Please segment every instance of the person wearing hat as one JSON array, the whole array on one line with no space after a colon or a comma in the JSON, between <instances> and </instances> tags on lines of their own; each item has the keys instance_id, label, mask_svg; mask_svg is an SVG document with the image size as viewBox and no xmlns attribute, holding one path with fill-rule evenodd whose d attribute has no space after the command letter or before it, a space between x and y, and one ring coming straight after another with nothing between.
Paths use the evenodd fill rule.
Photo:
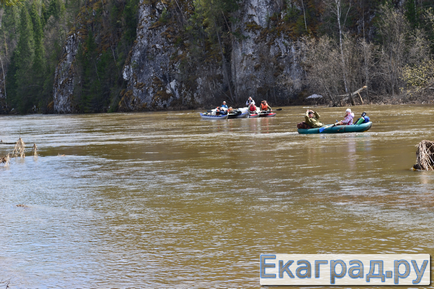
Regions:
<instances>
[{"instance_id":1,"label":"person wearing hat","mask_svg":"<svg viewBox=\"0 0 434 289\"><path fill-rule=\"evenodd\" d=\"M251 98L253 97L249 97L247 101L246 102L246 106L249 107L250 107L251 104L255 105L255 101Z\"/></svg>"},{"instance_id":2,"label":"person wearing hat","mask_svg":"<svg viewBox=\"0 0 434 289\"><path fill-rule=\"evenodd\" d=\"M350 108L346 109L346 113L344 119L337 123L335 124L338 125L353 125L354 112L353 114Z\"/></svg>"},{"instance_id":3,"label":"person wearing hat","mask_svg":"<svg viewBox=\"0 0 434 289\"><path fill-rule=\"evenodd\" d=\"M312 110L307 110L306 112L305 119L305 123L311 127L314 128L322 127L324 125L318 120L320 117L320 115L316 112Z\"/></svg>"},{"instance_id":4,"label":"person wearing hat","mask_svg":"<svg viewBox=\"0 0 434 289\"><path fill-rule=\"evenodd\" d=\"M228 110L228 105L227 107L226 101L223 101L222 105L221 106L216 108L216 113L221 114L226 114Z\"/></svg>"},{"instance_id":5,"label":"person wearing hat","mask_svg":"<svg viewBox=\"0 0 434 289\"><path fill-rule=\"evenodd\" d=\"M261 111L270 111L272 110L270 106L268 104L266 100L263 100L261 103L261 107L260 105Z\"/></svg>"}]
</instances>

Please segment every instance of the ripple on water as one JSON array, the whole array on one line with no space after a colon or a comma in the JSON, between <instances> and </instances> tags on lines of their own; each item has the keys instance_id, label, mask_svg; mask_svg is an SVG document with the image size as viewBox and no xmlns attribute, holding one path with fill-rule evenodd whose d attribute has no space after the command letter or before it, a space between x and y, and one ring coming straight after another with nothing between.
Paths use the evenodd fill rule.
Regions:
<instances>
[{"instance_id":1,"label":"ripple on water","mask_svg":"<svg viewBox=\"0 0 434 289\"><path fill-rule=\"evenodd\" d=\"M13 159L8 169L0 166L0 177L2 181L0 215L2 233L0 263L4 278L10 278L12 287L24 288L133 287L151 288L230 287L258 287L258 255L265 253L433 253L434 174L408 171L415 158L415 145L433 130L430 126L417 125L417 107L383 107L367 106L356 108L367 112L376 121L371 131L361 134L331 135L298 135L294 127L304 115L300 108L286 108L273 120L250 119L216 122L199 121L197 112L166 113L3 117L3 140L15 141L20 136L28 143L36 142L40 150L39 158ZM342 113L341 108L320 108L324 122L331 122ZM414 115L416 123L404 124L402 115ZM434 109L429 107L423 112L432 114ZM1 151L5 153L10 149L0 146ZM391 111L382 117L385 108ZM15 127L22 127L20 135Z\"/></svg>"}]
</instances>

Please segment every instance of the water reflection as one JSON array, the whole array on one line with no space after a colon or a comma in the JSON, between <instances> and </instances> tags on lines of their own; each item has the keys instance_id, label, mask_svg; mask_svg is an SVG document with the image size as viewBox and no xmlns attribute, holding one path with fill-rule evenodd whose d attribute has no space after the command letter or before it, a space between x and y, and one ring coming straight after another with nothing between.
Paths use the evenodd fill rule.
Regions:
<instances>
[{"instance_id":1,"label":"water reflection","mask_svg":"<svg viewBox=\"0 0 434 289\"><path fill-rule=\"evenodd\" d=\"M434 178L434 174L430 172L417 172L418 176L419 174L420 182L421 184L425 185L433 183Z\"/></svg>"},{"instance_id":2,"label":"water reflection","mask_svg":"<svg viewBox=\"0 0 434 289\"><path fill-rule=\"evenodd\" d=\"M357 155L356 154L356 142L354 138L352 136L347 142L347 151L348 157L347 157L349 168L349 170L354 171L356 168Z\"/></svg>"}]
</instances>

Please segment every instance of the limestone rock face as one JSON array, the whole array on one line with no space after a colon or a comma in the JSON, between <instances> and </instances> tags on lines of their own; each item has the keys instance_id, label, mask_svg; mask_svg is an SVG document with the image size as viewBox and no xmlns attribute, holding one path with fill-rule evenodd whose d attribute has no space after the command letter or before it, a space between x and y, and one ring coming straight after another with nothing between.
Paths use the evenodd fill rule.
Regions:
<instances>
[{"instance_id":1,"label":"limestone rock face","mask_svg":"<svg viewBox=\"0 0 434 289\"><path fill-rule=\"evenodd\" d=\"M275 0L249 0L244 2L238 14L240 20L232 30L238 30L244 35L243 39L235 42L233 46L232 55L232 74L238 97L245 98L249 96L259 99L267 99L272 102L292 97L301 90L302 69L300 68L296 44L282 33L278 34L269 31L270 21L270 16L279 10Z\"/></svg>"},{"instance_id":2,"label":"limestone rock face","mask_svg":"<svg viewBox=\"0 0 434 289\"><path fill-rule=\"evenodd\" d=\"M55 78L53 88L54 113L74 113L73 104L73 97L74 87L76 84L76 77L73 64L75 60L79 45L79 36L77 32L68 36L63 48L63 56L57 67L55 71Z\"/></svg>"},{"instance_id":3,"label":"limestone rock face","mask_svg":"<svg viewBox=\"0 0 434 289\"><path fill-rule=\"evenodd\" d=\"M174 68L170 61L170 57L175 49L162 34L169 28L164 25L155 25L153 24L161 14L164 7L158 5L155 9L150 5L146 5L142 4L139 11L139 25L136 42L132 49L130 59L125 66L123 72L123 77L128 83L127 89L123 93L120 105L120 109L125 111L145 109L153 107L167 107L175 99L179 99L179 83L173 75Z\"/></svg>"},{"instance_id":4,"label":"limestone rock face","mask_svg":"<svg viewBox=\"0 0 434 289\"><path fill-rule=\"evenodd\" d=\"M228 87L220 64L214 63L208 63L197 68L195 72L189 71L190 75L196 80L195 86L186 84L181 74L180 62L172 61L177 56L181 56L187 52L177 49L170 40L171 34L176 33L176 27L170 27L152 24L160 17L164 7L157 7L153 9L151 5L142 5L140 11L140 19L137 42L132 51L130 62L125 65L123 76L128 83L128 87L124 92L120 106L121 110L135 110L157 108L165 108L175 104L181 104L192 103L197 105L206 103L215 98L224 98L229 97L228 93L222 94ZM279 9L273 0L250 0L243 1L237 16L240 21L232 27L233 31L240 31L244 37L232 41L232 50L231 57L228 61L229 72L233 93L232 102L242 103L249 95L259 99L267 99L272 102L284 101L300 92L302 71L299 65L298 55L295 43L282 34L278 36L268 32L269 17Z\"/></svg>"},{"instance_id":5,"label":"limestone rock face","mask_svg":"<svg viewBox=\"0 0 434 289\"><path fill-rule=\"evenodd\" d=\"M195 107L204 103L214 96L216 92L220 90L222 85L220 80L221 70L219 65L210 63L189 68L188 59L188 52L175 43L179 31L182 27L182 23L172 24L166 24L158 20L162 17L165 7L159 2L155 4L142 4L139 11L139 22L136 42L132 49L130 57L123 69L123 79L128 82L127 88L121 92L121 100L118 107L122 111L129 111L163 109L170 107Z\"/></svg>"},{"instance_id":6,"label":"limestone rock face","mask_svg":"<svg viewBox=\"0 0 434 289\"><path fill-rule=\"evenodd\" d=\"M134 111L164 109L206 107L217 105L224 99L231 105L244 103L248 96L253 96L256 100L267 99L271 105L277 102L282 103L301 92L302 71L299 65L300 60L297 51L297 44L282 33L275 33L276 29L270 29L270 15L278 14L279 8L274 0L242 0L239 9L234 16L239 20L232 24L231 30L236 32L242 37L232 37L230 47L226 47L227 55L222 61L220 55L208 57L207 61L199 62L190 61L192 56L191 45L186 37L179 37L185 30L193 2L187 0L177 2L176 11L169 11L170 17L177 17L168 20L164 18L168 11L164 1L143 1L140 5L136 40L124 65L122 76L127 86L120 92L119 111ZM54 111L58 113L74 113L74 88L80 81L74 71L74 63L80 40L78 32L69 36L64 47L64 55L56 70L54 89Z\"/></svg>"}]
</instances>

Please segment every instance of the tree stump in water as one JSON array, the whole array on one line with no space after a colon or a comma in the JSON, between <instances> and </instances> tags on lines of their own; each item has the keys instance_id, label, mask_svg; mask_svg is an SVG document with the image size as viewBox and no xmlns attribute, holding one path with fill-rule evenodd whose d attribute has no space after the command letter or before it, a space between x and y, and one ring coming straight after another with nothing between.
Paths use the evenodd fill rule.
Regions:
<instances>
[{"instance_id":1,"label":"tree stump in water","mask_svg":"<svg viewBox=\"0 0 434 289\"><path fill-rule=\"evenodd\" d=\"M0 162L3 163L7 163L5 164L9 163L9 158L10 160L9 155L9 154L3 157L0 157Z\"/></svg>"},{"instance_id":2,"label":"tree stump in water","mask_svg":"<svg viewBox=\"0 0 434 289\"><path fill-rule=\"evenodd\" d=\"M429 171L434 170L434 142L432 141L424 140L419 143L417 147L418 147L416 154L417 158L416 159L416 163L413 167L414 169L421 170L425 170Z\"/></svg>"}]
</instances>

